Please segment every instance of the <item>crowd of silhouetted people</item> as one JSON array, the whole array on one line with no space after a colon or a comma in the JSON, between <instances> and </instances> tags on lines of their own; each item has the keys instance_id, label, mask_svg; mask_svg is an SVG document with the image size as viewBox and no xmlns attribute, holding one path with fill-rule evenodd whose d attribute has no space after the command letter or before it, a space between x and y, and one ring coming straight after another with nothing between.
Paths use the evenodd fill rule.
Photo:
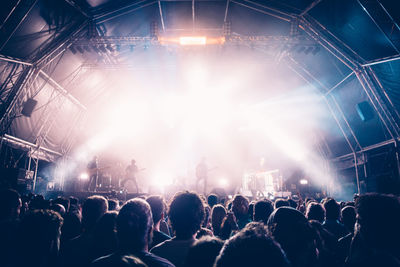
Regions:
<instances>
[{"instance_id":1,"label":"crowd of silhouetted people","mask_svg":"<svg viewBox=\"0 0 400 267\"><path fill-rule=\"evenodd\" d=\"M304 199L262 199L250 201L245 196L238 194L229 199L220 199L217 195L201 196L194 192L185 191L176 193L172 198L167 200L158 195L134 198L124 202L95 195L80 200L73 197L66 198L60 197L49 200L40 195L20 196L14 189L0 190L0 267L48 267L52 266L69 267L91 266L95 267L118 266L209 267L248 266L295 267L334 266L400 266L400 200L397 196L378 194L357 195L352 202L338 202L332 198L317 200L310 198Z\"/></svg>"}]
</instances>

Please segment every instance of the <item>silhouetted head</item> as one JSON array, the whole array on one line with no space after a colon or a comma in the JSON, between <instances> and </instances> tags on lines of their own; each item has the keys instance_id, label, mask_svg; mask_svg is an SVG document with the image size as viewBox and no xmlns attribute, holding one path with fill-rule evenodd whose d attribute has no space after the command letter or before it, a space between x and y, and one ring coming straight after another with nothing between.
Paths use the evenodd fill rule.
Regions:
<instances>
[{"instance_id":1,"label":"silhouetted head","mask_svg":"<svg viewBox=\"0 0 400 267\"><path fill-rule=\"evenodd\" d=\"M207 199L207 202L210 207L213 208L214 205L218 204L218 196L215 194L210 194Z\"/></svg>"},{"instance_id":2,"label":"silhouetted head","mask_svg":"<svg viewBox=\"0 0 400 267\"><path fill-rule=\"evenodd\" d=\"M268 221L268 219L270 215L273 211L274 209L271 201L266 199L264 200L260 200L255 203L254 210L254 221L256 221L263 222L265 225Z\"/></svg>"},{"instance_id":3,"label":"silhouetted head","mask_svg":"<svg viewBox=\"0 0 400 267\"><path fill-rule=\"evenodd\" d=\"M96 195L94 196L90 196L84 203L82 207L82 224L85 230L92 230L98 220L107 212L108 208L108 203L107 201L104 197Z\"/></svg>"},{"instance_id":4,"label":"silhouetted head","mask_svg":"<svg viewBox=\"0 0 400 267\"><path fill-rule=\"evenodd\" d=\"M306 212L306 216L308 220L315 220L320 222L321 224L325 219L325 211L324 207L320 204L315 202L310 202L307 206Z\"/></svg>"},{"instance_id":5,"label":"silhouetted head","mask_svg":"<svg viewBox=\"0 0 400 267\"><path fill-rule=\"evenodd\" d=\"M170 204L168 213L171 225L177 237L181 239L189 239L199 230L204 219L205 213L204 206L202 201L198 194L191 192L178 192L173 198Z\"/></svg>"},{"instance_id":6,"label":"silhouetted head","mask_svg":"<svg viewBox=\"0 0 400 267\"><path fill-rule=\"evenodd\" d=\"M117 217L117 234L120 246L122 250L126 250L130 252L140 251L147 250L149 241L151 237L153 222L150 205L144 200L139 198L135 198L128 201L123 205Z\"/></svg>"},{"instance_id":7,"label":"silhouetted head","mask_svg":"<svg viewBox=\"0 0 400 267\"><path fill-rule=\"evenodd\" d=\"M333 199L328 199L323 204L326 211L326 220L339 220L340 218L340 211L341 211L339 203L335 202L337 201Z\"/></svg>"},{"instance_id":8,"label":"silhouetted head","mask_svg":"<svg viewBox=\"0 0 400 267\"><path fill-rule=\"evenodd\" d=\"M146 200L149 204L151 208L154 224L157 224L163 217L164 213L166 209L166 204L162 196L155 195L153 196L149 196Z\"/></svg>"},{"instance_id":9,"label":"silhouetted head","mask_svg":"<svg viewBox=\"0 0 400 267\"><path fill-rule=\"evenodd\" d=\"M388 252L393 255L400 257L400 205L399 198L390 195L370 194L362 195L356 200L357 223L355 228L356 233L362 237L362 239L367 247L373 248Z\"/></svg>"},{"instance_id":10,"label":"silhouetted head","mask_svg":"<svg viewBox=\"0 0 400 267\"><path fill-rule=\"evenodd\" d=\"M278 209L278 208L286 206L288 207L290 206L288 201L283 199L276 199L274 205L274 209Z\"/></svg>"},{"instance_id":11,"label":"silhouetted head","mask_svg":"<svg viewBox=\"0 0 400 267\"><path fill-rule=\"evenodd\" d=\"M349 232L354 232L354 227L356 220L356 212L355 207L351 206L347 206L343 208L341 212L342 216L342 222L345 226Z\"/></svg>"},{"instance_id":12,"label":"silhouetted head","mask_svg":"<svg viewBox=\"0 0 400 267\"><path fill-rule=\"evenodd\" d=\"M44 262L48 262L55 258L59 249L60 230L63 220L59 214L51 210L35 210L27 213L22 220L18 231L20 244L26 248L23 256L17 259L18 262L22 262L29 263L29 266L39 266L38 264Z\"/></svg>"},{"instance_id":13,"label":"silhouetted head","mask_svg":"<svg viewBox=\"0 0 400 267\"><path fill-rule=\"evenodd\" d=\"M220 252L224 242L218 238L209 236L204 236L195 242L189 250L186 259L184 266L189 267L212 267L214 264L216 258Z\"/></svg>"},{"instance_id":14,"label":"silhouetted head","mask_svg":"<svg viewBox=\"0 0 400 267\"><path fill-rule=\"evenodd\" d=\"M237 218L239 218L247 215L249 207L249 202L247 198L242 195L238 194L236 195L235 195L232 201L232 210Z\"/></svg>"},{"instance_id":15,"label":"silhouetted head","mask_svg":"<svg viewBox=\"0 0 400 267\"><path fill-rule=\"evenodd\" d=\"M226 242L217 258L214 267L255 266L265 266L284 267L289 266L287 258L278 243L268 236L267 230L263 223L256 223L254 222L249 224Z\"/></svg>"},{"instance_id":16,"label":"silhouetted head","mask_svg":"<svg viewBox=\"0 0 400 267\"><path fill-rule=\"evenodd\" d=\"M214 235L219 235L223 219L225 218L226 214L227 213L225 208L222 205L218 204L212 208L211 215L211 222L212 228Z\"/></svg>"},{"instance_id":17,"label":"silhouetted head","mask_svg":"<svg viewBox=\"0 0 400 267\"><path fill-rule=\"evenodd\" d=\"M15 190L9 189L5 189L7 190L0 190L0 221L5 220L13 220L18 218L20 213L21 204L21 200L19 195Z\"/></svg>"},{"instance_id":18,"label":"silhouetted head","mask_svg":"<svg viewBox=\"0 0 400 267\"><path fill-rule=\"evenodd\" d=\"M313 231L305 216L297 210L290 207L281 207L274 211L270 216L268 223L268 229L270 233L281 246L286 253L289 259L294 266L311 266L316 259L315 236Z\"/></svg>"}]
</instances>

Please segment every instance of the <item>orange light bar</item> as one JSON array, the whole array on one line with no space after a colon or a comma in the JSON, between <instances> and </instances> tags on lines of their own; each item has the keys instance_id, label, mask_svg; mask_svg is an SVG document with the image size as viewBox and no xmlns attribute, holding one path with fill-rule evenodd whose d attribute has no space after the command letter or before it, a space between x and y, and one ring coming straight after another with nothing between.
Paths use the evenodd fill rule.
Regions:
<instances>
[{"instance_id":1,"label":"orange light bar","mask_svg":"<svg viewBox=\"0 0 400 267\"><path fill-rule=\"evenodd\" d=\"M207 42L207 37L203 36L189 36L185 37L179 37L179 41L180 45L205 45Z\"/></svg>"},{"instance_id":2,"label":"orange light bar","mask_svg":"<svg viewBox=\"0 0 400 267\"><path fill-rule=\"evenodd\" d=\"M157 38L162 45L173 44L178 44L184 46L194 46L213 45L224 44L225 40L225 37L216 37L196 36L192 36L170 37L165 37L161 36Z\"/></svg>"}]
</instances>

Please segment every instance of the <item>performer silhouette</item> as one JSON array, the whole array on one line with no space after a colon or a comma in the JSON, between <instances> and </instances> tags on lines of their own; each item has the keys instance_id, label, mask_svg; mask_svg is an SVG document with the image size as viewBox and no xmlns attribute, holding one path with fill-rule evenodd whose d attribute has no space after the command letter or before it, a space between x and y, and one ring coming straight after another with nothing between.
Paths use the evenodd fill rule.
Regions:
<instances>
[{"instance_id":1,"label":"performer silhouette","mask_svg":"<svg viewBox=\"0 0 400 267\"><path fill-rule=\"evenodd\" d=\"M87 168L89 175L89 182L87 187L87 191L91 191L92 188L94 192L95 192L97 188L98 176L98 157L95 155L92 160L88 163Z\"/></svg>"},{"instance_id":2,"label":"performer silhouette","mask_svg":"<svg viewBox=\"0 0 400 267\"><path fill-rule=\"evenodd\" d=\"M132 159L130 165L128 165L125 171L125 179L123 179L121 183L121 187L125 187L125 185L128 181L132 181L135 186L136 190L136 193L139 193L139 189L136 177L139 170L134 159Z\"/></svg>"},{"instance_id":3,"label":"performer silhouette","mask_svg":"<svg viewBox=\"0 0 400 267\"><path fill-rule=\"evenodd\" d=\"M201 192L206 195L207 191L208 171L208 168L206 163L206 159L203 157L199 164L196 167L196 190L199 192L203 191ZM199 187L199 185L202 181L203 183L203 189L202 191Z\"/></svg>"}]
</instances>

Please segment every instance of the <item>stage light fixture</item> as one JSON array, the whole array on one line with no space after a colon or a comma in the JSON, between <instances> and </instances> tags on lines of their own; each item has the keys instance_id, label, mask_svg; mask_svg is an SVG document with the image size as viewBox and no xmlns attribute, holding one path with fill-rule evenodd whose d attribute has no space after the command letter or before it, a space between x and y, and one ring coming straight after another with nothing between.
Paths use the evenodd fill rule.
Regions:
<instances>
[{"instance_id":1,"label":"stage light fixture","mask_svg":"<svg viewBox=\"0 0 400 267\"><path fill-rule=\"evenodd\" d=\"M207 37L203 36L188 36L184 37L179 37L179 41L180 45L206 45L207 41Z\"/></svg>"},{"instance_id":2,"label":"stage light fixture","mask_svg":"<svg viewBox=\"0 0 400 267\"><path fill-rule=\"evenodd\" d=\"M308 180L304 179L301 179L300 182L301 185L307 185L308 184Z\"/></svg>"},{"instance_id":3,"label":"stage light fixture","mask_svg":"<svg viewBox=\"0 0 400 267\"><path fill-rule=\"evenodd\" d=\"M87 180L89 178L89 174L87 173L81 173L79 177L81 180Z\"/></svg>"}]
</instances>

